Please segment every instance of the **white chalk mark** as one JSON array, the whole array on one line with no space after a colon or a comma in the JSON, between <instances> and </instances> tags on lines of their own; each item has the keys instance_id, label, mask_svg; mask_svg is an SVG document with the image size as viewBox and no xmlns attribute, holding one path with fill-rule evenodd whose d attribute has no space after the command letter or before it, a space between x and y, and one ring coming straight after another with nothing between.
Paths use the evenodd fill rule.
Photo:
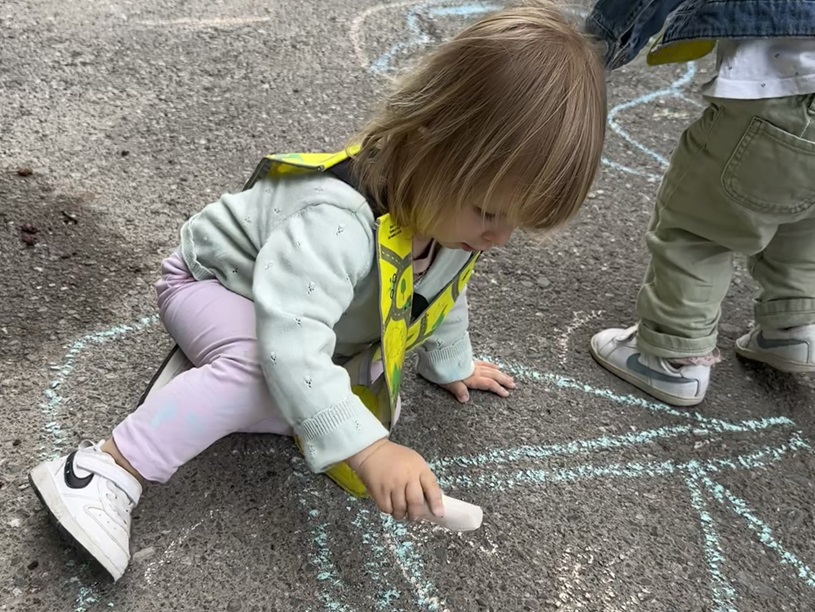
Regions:
<instances>
[{"instance_id":1,"label":"white chalk mark","mask_svg":"<svg viewBox=\"0 0 815 612\"><path fill-rule=\"evenodd\" d=\"M224 18L211 18L207 19L187 18L182 18L170 20L158 20L156 21L146 20L132 22L136 25L151 28L168 28L191 29L222 28L236 28L263 23L271 22L272 18L268 17L226 17Z\"/></svg>"},{"instance_id":2,"label":"white chalk mark","mask_svg":"<svg viewBox=\"0 0 815 612\"><path fill-rule=\"evenodd\" d=\"M514 376L524 379L547 383L563 389L570 389L610 400L619 404L639 408L643 408L654 413L660 413L676 417L683 421L690 421L702 424L708 427L715 428L719 431L737 433L744 432L746 427L751 431L757 431L779 425L796 425L793 421L785 417L768 417L763 419L746 421L735 423L707 416L693 410L672 408L666 404L632 395L621 396L608 389L597 388L590 385L568 377L546 372L541 372L529 367L513 362L507 362L491 356L478 356L477 359L493 363Z\"/></svg>"},{"instance_id":3,"label":"white chalk mark","mask_svg":"<svg viewBox=\"0 0 815 612\"><path fill-rule=\"evenodd\" d=\"M427 32L422 21L421 16L431 19L447 17L470 17L498 10L501 6L484 2L455 3L418 1L412 1L381 5L369 8L353 21L350 33L351 42L361 68L367 69L377 76L392 79L394 70L393 62L396 57L433 42L432 38ZM407 30L410 37L405 41L397 42L375 60L370 63L364 49L360 35L363 23L370 15L385 9L400 8L420 4L416 9L405 12Z\"/></svg>"},{"instance_id":4,"label":"white chalk mark","mask_svg":"<svg viewBox=\"0 0 815 612\"><path fill-rule=\"evenodd\" d=\"M572 334L588 322L598 318L603 314L602 310L592 311L588 314L583 311L577 311L573 312L573 316L571 322L567 325L566 329L557 340L558 350L558 357L560 365L565 367Z\"/></svg>"},{"instance_id":5,"label":"white chalk mark","mask_svg":"<svg viewBox=\"0 0 815 612\"><path fill-rule=\"evenodd\" d=\"M192 526L184 530L181 536L173 540L164 551L160 558L155 561L148 564L145 569L144 574L145 581L149 584L153 584L153 576L157 569L170 563L175 555L178 547L185 542L194 531L204 523L205 519L201 519ZM210 510L210 517L211 519L214 511Z\"/></svg>"},{"instance_id":6,"label":"white chalk mark","mask_svg":"<svg viewBox=\"0 0 815 612\"><path fill-rule=\"evenodd\" d=\"M576 612L596 609L605 612L626 612L631 609L629 602L617 602L617 594L612 588L612 584L618 581L612 567L615 562L626 558L622 554L611 563L602 567L594 566L595 556L590 548L583 553L574 554L568 546L564 551L555 581L559 592L555 602L548 602L560 612ZM600 580L606 586L601 592L593 591L589 589L583 576L584 570L590 568L601 575ZM649 593L648 589L642 589L642 593Z\"/></svg>"},{"instance_id":7,"label":"white chalk mark","mask_svg":"<svg viewBox=\"0 0 815 612\"><path fill-rule=\"evenodd\" d=\"M812 451L810 445L801 439L799 433L793 433L785 444L774 447L764 447L755 452L737 456L733 459L725 458L712 459L701 464L696 460L678 462L671 459L662 461L593 464L584 462L573 467L552 469L542 468L522 468L515 471L492 471L476 476L462 475L441 477L437 480L442 488L484 488L490 490L503 491L522 486L540 486L549 483L575 483L587 480L639 479L656 478L679 475L683 476L701 467L707 472L753 470L777 463L787 456L797 451Z\"/></svg>"},{"instance_id":8,"label":"white chalk mark","mask_svg":"<svg viewBox=\"0 0 815 612\"><path fill-rule=\"evenodd\" d=\"M634 138L617 123L617 116L624 111L662 98L684 96L682 90L692 79L696 72L696 64L690 61L684 74L667 88L651 92L617 105L608 112L608 124L611 130L636 149L655 160L663 167L668 167L668 159L649 148Z\"/></svg>"}]
</instances>

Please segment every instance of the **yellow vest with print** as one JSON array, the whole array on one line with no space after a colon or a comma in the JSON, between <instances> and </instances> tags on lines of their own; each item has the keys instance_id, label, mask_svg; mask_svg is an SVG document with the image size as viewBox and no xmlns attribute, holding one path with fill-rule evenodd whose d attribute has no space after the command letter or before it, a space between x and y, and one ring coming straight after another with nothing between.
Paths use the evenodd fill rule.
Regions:
<instances>
[{"instance_id":1,"label":"yellow vest with print","mask_svg":"<svg viewBox=\"0 0 815 612\"><path fill-rule=\"evenodd\" d=\"M412 319L413 284L412 233L410 229L396 225L389 214L383 214L376 219L376 254L379 283L380 340L372 359L383 359L384 375L370 386L356 385L351 389L388 430L394 420L406 353L425 342L442 322L471 277L479 254L475 252L454 278L416 318ZM300 153L268 155L259 164L244 188L249 189L258 179L310 172L325 172L355 155L359 148L353 147L337 153ZM325 473L346 491L358 497L367 497L367 492L362 482L346 463L339 463ZM359 379L350 371L360 363L352 358L345 366L351 374L352 381ZM298 448L302 449L301 440L295 437Z\"/></svg>"}]
</instances>

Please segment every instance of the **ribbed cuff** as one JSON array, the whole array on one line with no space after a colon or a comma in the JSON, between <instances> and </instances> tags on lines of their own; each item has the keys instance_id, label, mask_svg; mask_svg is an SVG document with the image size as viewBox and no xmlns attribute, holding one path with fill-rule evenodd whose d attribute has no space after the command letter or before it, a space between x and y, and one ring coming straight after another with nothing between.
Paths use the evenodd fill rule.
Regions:
<instances>
[{"instance_id":1,"label":"ribbed cuff","mask_svg":"<svg viewBox=\"0 0 815 612\"><path fill-rule=\"evenodd\" d=\"M315 472L322 472L343 461L379 440L388 436L388 431L354 394L296 426L296 434L302 439L303 445L304 457L311 470Z\"/></svg>"},{"instance_id":2,"label":"ribbed cuff","mask_svg":"<svg viewBox=\"0 0 815 612\"><path fill-rule=\"evenodd\" d=\"M182 226L181 233L182 238L181 245L178 250L183 260L195 280L206 280L216 278L212 271L198 263L195 250L195 246L194 235L191 228L191 221L195 218L193 217Z\"/></svg>"},{"instance_id":3,"label":"ribbed cuff","mask_svg":"<svg viewBox=\"0 0 815 612\"><path fill-rule=\"evenodd\" d=\"M454 343L438 349L418 351L419 361L417 370L420 375L428 380L437 384L446 384L462 380L470 376L474 370L474 365L472 349L469 334L465 334L462 338Z\"/></svg>"}]
</instances>

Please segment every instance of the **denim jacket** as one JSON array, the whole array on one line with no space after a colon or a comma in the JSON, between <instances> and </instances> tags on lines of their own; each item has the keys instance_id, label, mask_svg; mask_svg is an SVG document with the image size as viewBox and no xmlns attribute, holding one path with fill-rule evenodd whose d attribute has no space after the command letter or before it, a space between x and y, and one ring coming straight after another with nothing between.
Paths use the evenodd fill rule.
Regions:
<instances>
[{"instance_id":1,"label":"denim jacket","mask_svg":"<svg viewBox=\"0 0 815 612\"><path fill-rule=\"evenodd\" d=\"M714 48L716 39L729 38L779 37L815 37L815 0L598 0L586 22L587 30L606 44L605 62L608 69L615 69L633 60L651 37L664 28L663 34L649 53L649 63L654 64L687 61L703 56Z\"/></svg>"}]
</instances>

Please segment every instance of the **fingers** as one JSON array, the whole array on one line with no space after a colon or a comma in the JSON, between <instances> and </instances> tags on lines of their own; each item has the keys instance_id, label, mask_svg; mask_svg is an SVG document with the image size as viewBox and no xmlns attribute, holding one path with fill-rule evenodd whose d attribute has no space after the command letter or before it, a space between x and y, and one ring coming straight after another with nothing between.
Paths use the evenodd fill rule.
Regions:
<instances>
[{"instance_id":1,"label":"fingers","mask_svg":"<svg viewBox=\"0 0 815 612\"><path fill-rule=\"evenodd\" d=\"M505 388L514 389L516 386L514 379L510 376L498 370L494 379Z\"/></svg>"},{"instance_id":2,"label":"fingers","mask_svg":"<svg viewBox=\"0 0 815 612\"><path fill-rule=\"evenodd\" d=\"M390 491L385 490L381 490L376 493L370 493L377 505L377 507L382 513L389 514L393 514L393 508Z\"/></svg>"},{"instance_id":3,"label":"fingers","mask_svg":"<svg viewBox=\"0 0 815 612\"><path fill-rule=\"evenodd\" d=\"M389 512L395 520L402 520L407 516L408 508L408 504L406 498L406 487L397 486L392 489L390 493L391 508L393 509Z\"/></svg>"},{"instance_id":4,"label":"fingers","mask_svg":"<svg viewBox=\"0 0 815 612\"><path fill-rule=\"evenodd\" d=\"M422 484L418 477L408 482L406 489L407 512L408 518L412 521L417 520L426 514L425 498Z\"/></svg>"},{"instance_id":5,"label":"fingers","mask_svg":"<svg viewBox=\"0 0 815 612\"><path fill-rule=\"evenodd\" d=\"M516 385L513 378L499 369L496 365L486 362L476 362L476 368L472 378L477 380L480 379L491 379L506 389L514 389ZM481 389L494 391L493 387L486 389L483 387L477 387ZM498 395L507 396L499 393Z\"/></svg>"},{"instance_id":6,"label":"fingers","mask_svg":"<svg viewBox=\"0 0 815 612\"><path fill-rule=\"evenodd\" d=\"M483 377L470 381L471 388L491 392L501 397L508 397L509 391L497 381L491 378Z\"/></svg>"},{"instance_id":7,"label":"fingers","mask_svg":"<svg viewBox=\"0 0 815 612\"><path fill-rule=\"evenodd\" d=\"M444 386L447 390L451 392L460 403L466 403L469 399L469 393L468 386L464 382L458 381Z\"/></svg>"},{"instance_id":8,"label":"fingers","mask_svg":"<svg viewBox=\"0 0 815 612\"><path fill-rule=\"evenodd\" d=\"M424 499L434 516L441 517L444 515L444 508L442 500L442 493L434 474L429 469L420 475L420 481Z\"/></svg>"}]
</instances>

